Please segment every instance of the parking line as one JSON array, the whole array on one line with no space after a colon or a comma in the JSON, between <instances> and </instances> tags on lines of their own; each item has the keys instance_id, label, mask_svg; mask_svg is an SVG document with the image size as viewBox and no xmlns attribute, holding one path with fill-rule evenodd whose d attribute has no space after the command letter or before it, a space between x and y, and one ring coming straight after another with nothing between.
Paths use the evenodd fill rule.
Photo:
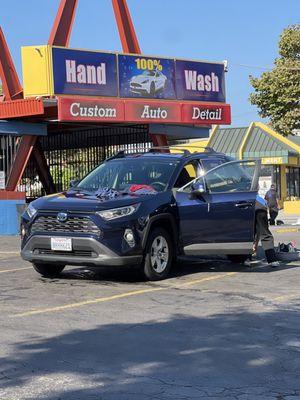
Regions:
<instances>
[{"instance_id":1,"label":"parking line","mask_svg":"<svg viewBox=\"0 0 300 400\"><path fill-rule=\"evenodd\" d=\"M20 251L0 251L0 255L2 255L5 254L3 255L10 254L15 254L20 255Z\"/></svg>"},{"instance_id":2,"label":"parking line","mask_svg":"<svg viewBox=\"0 0 300 400\"><path fill-rule=\"evenodd\" d=\"M177 287L181 287L195 285L195 284L218 279L225 277L232 276L237 274L237 272L232 272L228 273L220 275L198 279L185 282L181 284L177 285Z\"/></svg>"},{"instance_id":3,"label":"parking line","mask_svg":"<svg viewBox=\"0 0 300 400\"><path fill-rule=\"evenodd\" d=\"M21 268L17 268L11 269L2 270L2 272L0 269L0 274L3 273L7 273L17 271L32 269L32 267L25 267Z\"/></svg>"},{"instance_id":4,"label":"parking line","mask_svg":"<svg viewBox=\"0 0 300 400\"><path fill-rule=\"evenodd\" d=\"M123 298L147 293L151 292L164 290L164 288L160 287L159 288L155 288L139 290L124 293L110 296L106 297L98 298L91 300L84 301L76 303L66 304L66 305L49 308L43 309L34 310L14 315L14 317L20 317L46 313L51 312L57 311L61 311L66 309L75 308L87 305L104 302L110 301Z\"/></svg>"},{"instance_id":5,"label":"parking line","mask_svg":"<svg viewBox=\"0 0 300 400\"><path fill-rule=\"evenodd\" d=\"M110 296L88 300L76 303L72 303L60 306L49 308L32 310L17 314L14 314L13 317L22 317L59 311L76 308L88 305L111 301L119 299L153 292L160 291L165 291L169 289L175 289L179 287L183 287L193 285L207 281L211 281L235 275L236 273L232 272L224 274L188 281L178 285L174 285L162 287L153 288L138 290Z\"/></svg>"}]
</instances>

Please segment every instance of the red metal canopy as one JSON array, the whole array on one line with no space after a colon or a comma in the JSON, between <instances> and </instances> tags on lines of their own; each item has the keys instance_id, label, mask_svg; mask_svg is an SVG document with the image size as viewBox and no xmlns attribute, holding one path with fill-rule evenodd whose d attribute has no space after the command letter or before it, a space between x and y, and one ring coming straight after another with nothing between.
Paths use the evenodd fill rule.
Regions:
<instances>
[{"instance_id":1,"label":"red metal canopy","mask_svg":"<svg viewBox=\"0 0 300 400\"><path fill-rule=\"evenodd\" d=\"M32 122L37 122L53 120L75 122L70 109L72 102L76 101L82 103L90 104L98 109L101 104L110 102L117 108L119 118L111 118L105 119L98 117L87 119L80 115L80 109L75 109L79 114L76 121L93 123L106 122L117 122L160 123L164 122L178 124L196 124L230 123L230 106L222 103L202 103L198 105L194 103L150 100L83 98L79 97L57 97L52 99L38 98L24 99L22 86L19 79L3 33L0 27L0 77L2 81L4 97L0 101L0 119L17 119ZM41 181L50 193L54 186L48 165L45 156L34 135L27 135L26 137L22 137L7 182L7 190L16 190L30 156L34 158ZM68 47L78 1L79 0L61 0L55 20L49 37L48 45ZM142 54L140 48L126 0L112 0L116 21L124 53ZM150 135L154 144L159 147L167 145L166 135L151 134L150 130ZM196 114L200 116L198 121L192 117ZM158 111L164 118L157 118ZM150 110L156 106L156 110ZM218 118L222 114L222 119ZM194 109L198 106L199 110Z\"/></svg>"},{"instance_id":2,"label":"red metal canopy","mask_svg":"<svg viewBox=\"0 0 300 400\"><path fill-rule=\"evenodd\" d=\"M0 100L0 119L20 119L39 120L57 116L57 107L52 107L44 108L43 100L37 99L23 99L23 89L19 79L3 33L0 27L0 76L2 83L4 96ZM46 184L46 187L51 187L52 178L44 155L40 148L36 144L36 136L27 136L22 138L7 182L7 190L16 190L30 156L33 155L37 164L41 180ZM59 7L48 41L48 45L68 46L73 24L78 0L61 0ZM125 52L140 54L140 49L128 7L125 0L112 0L113 7L124 53ZM151 135L155 145L166 145L166 137L162 135Z\"/></svg>"}]
</instances>

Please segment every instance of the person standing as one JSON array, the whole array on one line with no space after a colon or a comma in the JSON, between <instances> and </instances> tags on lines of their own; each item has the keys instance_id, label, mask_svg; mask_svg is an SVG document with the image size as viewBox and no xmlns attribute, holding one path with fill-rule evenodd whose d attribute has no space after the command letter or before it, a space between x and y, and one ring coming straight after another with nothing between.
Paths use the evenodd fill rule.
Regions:
<instances>
[{"instance_id":1,"label":"person standing","mask_svg":"<svg viewBox=\"0 0 300 400\"><path fill-rule=\"evenodd\" d=\"M265 200L267 201L268 211L269 209L270 221L270 225L275 225L275 221L278 215L279 208L278 197L276 189L275 184L272 184L270 188L267 192L265 196Z\"/></svg>"},{"instance_id":2,"label":"person standing","mask_svg":"<svg viewBox=\"0 0 300 400\"><path fill-rule=\"evenodd\" d=\"M255 210L255 239L253 249L256 253L259 241L261 241L262 247L265 253L266 258L268 265L272 267L276 267L280 265L279 261L277 259L274 247L274 239L272 234L269 229L268 218L268 207L266 202L261 196L257 195L256 197ZM251 265L251 258L244 263L249 266Z\"/></svg>"}]
</instances>

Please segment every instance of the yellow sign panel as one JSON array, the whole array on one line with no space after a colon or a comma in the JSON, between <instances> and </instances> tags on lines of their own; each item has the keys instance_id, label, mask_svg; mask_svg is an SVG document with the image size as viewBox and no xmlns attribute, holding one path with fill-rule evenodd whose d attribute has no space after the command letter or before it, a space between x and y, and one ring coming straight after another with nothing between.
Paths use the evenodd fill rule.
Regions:
<instances>
[{"instance_id":1,"label":"yellow sign panel","mask_svg":"<svg viewBox=\"0 0 300 400\"><path fill-rule=\"evenodd\" d=\"M53 85L52 63L51 46L30 46L22 47L21 51L22 57L23 81L24 93L25 97L42 96L49 96L54 94Z\"/></svg>"},{"instance_id":2,"label":"yellow sign panel","mask_svg":"<svg viewBox=\"0 0 300 400\"><path fill-rule=\"evenodd\" d=\"M296 157L289 157L288 164L291 165L298 165L300 160L300 158Z\"/></svg>"},{"instance_id":3,"label":"yellow sign panel","mask_svg":"<svg viewBox=\"0 0 300 400\"><path fill-rule=\"evenodd\" d=\"M266 158L262 158L262 164L268 164L266 165L270 164L273 165L284 164L284 162L283 157L270 157Z\"/></svg>"}]
</instances>

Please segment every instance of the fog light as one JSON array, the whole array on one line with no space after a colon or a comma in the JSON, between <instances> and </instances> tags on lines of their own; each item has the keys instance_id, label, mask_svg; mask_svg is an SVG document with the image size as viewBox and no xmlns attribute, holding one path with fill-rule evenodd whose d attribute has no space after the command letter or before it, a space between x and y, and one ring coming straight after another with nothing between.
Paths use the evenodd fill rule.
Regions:
<instances>
[{"instance_id":1,"label":"fog light","mask_svg":"<svg viewBox=\"0 0 300 400\"><path fill-rule=\"evenodd\" d=\"M124 238L130 247L134 247L135 246L135 242L134 235L131 229L126 229L124 234Z\"/></svg>"},{"instance_id":2,"label":"fog light","mask_svg":"<svg viewBox=\"0 0 300 400\"><path fill-rule=\"evenodd\" d=\"M21 231L20 229L21 237L22 238L24 238L26 234L26 230L24 226L21 226Z\"/></svg>"}]
</instances>

